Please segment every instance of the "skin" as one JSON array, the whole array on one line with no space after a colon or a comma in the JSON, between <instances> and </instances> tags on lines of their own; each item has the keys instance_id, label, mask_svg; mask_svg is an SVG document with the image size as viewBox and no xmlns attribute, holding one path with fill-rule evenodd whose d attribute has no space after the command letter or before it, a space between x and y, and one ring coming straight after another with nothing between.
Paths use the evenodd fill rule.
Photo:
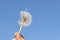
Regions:
<instances>
[{"instance_id":1,"label":"skin","mask_svg":"<svg viewBox=\"0 0 60 40\"><path fill-rule=\"evenodd\" d=\"M25 40L23 36L18 32L17 33L16 31L14 40Z\"/></svg>"}]
</instances>

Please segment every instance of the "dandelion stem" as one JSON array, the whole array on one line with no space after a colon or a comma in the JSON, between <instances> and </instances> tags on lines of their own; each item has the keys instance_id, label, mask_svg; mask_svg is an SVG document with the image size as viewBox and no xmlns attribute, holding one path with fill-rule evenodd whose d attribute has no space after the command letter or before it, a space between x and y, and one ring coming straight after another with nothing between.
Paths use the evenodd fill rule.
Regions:
<instances>
[{"instance_id":1,"label":"dandelion stem","mask_svg":"<svg viewBox=\"0 0 60 40\"><path fill-rule=\"evenodd\" d=\"M19 34L20 33L22 29L22 24L19 30Z\"/></svg>"}]
</instances>

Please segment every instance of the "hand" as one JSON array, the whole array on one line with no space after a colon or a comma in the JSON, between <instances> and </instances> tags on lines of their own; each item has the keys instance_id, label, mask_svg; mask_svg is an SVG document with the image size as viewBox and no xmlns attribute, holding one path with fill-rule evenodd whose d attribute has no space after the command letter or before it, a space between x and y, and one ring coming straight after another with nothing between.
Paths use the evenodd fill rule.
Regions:
<instances>
[{"instance_id":1,"label":"hand","mask_svg":"<svg viewBox=\"0 0 60 40\"><path fill-rule=\"evenodd\" d=\"M12 40L25 40L23 36L18 32L15 33L15 38Z\"/></svg>"}]
</instances>

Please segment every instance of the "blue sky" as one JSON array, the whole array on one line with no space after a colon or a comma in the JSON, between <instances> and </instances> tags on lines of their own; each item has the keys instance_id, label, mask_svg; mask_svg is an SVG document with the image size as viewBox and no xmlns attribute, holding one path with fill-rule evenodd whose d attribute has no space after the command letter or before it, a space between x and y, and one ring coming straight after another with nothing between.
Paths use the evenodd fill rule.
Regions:
<instances>
[{"instance_id":1,"label":"blue sky","mask_svg":"<svg viewBox=\"0 0 60 40\"><path fill-rule=\"evenodd\" d=\"M21 33L26 39L27 40L60 40L60 0L0 0L0 40L12 40L10 39L14 38L14 33L18 31L19 30L19 26L17 22L18 21L20 16L19 13L19 12L23 10L28 9L28 10L31 14L33 18L32 23L29 27L25 28L26 27L23 28Z\"/></svg>"}]
</instances>

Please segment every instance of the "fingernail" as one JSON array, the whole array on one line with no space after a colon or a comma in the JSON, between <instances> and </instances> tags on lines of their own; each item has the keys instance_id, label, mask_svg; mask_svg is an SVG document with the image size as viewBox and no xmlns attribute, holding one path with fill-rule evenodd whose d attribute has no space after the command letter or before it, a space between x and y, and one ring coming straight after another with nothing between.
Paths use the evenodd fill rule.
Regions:
<instances>
[{"instance_id":1,"label":"fingernail","mask_svg":"<svg viewBox=\"0 0 60 40\"><path fill-rule=\"evenodd\" d=\"M14 34L17 35L17 32Z\"/></svg>"}]
</instances>

